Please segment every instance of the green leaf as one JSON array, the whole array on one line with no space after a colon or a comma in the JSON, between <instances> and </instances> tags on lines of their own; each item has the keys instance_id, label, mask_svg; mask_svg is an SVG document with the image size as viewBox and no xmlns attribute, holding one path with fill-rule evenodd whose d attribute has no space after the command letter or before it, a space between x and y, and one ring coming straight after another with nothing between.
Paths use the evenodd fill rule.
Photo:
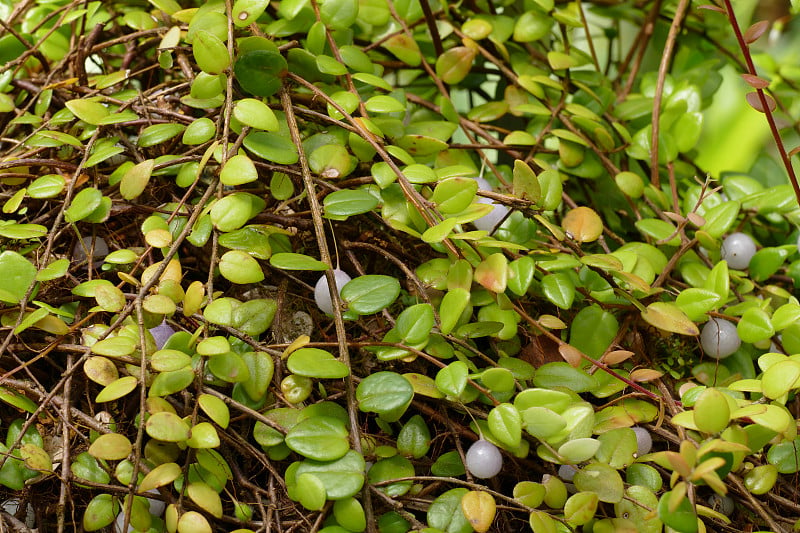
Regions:
<instances>
[{"instance_id":1,"label":"green leaf","mask_svg":"<svg viewBox=\"0 0 800 533\"><path fill-rule=\"evenodd\" d=\"M570 344L582 352L592 357L599 357L606 351L617 334L619 326L615 316L597 305L593 305L580 310L573 320L570 329Z\"/></svg>"},{"instance_id":2,"label":"green leaf","mask_svg":"<svg viewBox=\"0 0 800 533\"><path fill-rule=\"evenodd\" d=\"M244 284L257 283L263 280L265 276L261 267L257 260L249 254L240 250L231 250L222 255L219 261L219 269L223 277L232 282L238 284Z\"/></svg>"},{"instance_id":3,"label":"green leaf","mask_svg":"<svg viewBox=\"0 0 800 533\"><path fill-rule=\"evenodd\" d=\"M513 405L506 403L501 403L495 407L489 412L488 419L488 424L493 436L504 445L512 449L518 447L521 441L522 421L522 417L517 409Z\"/></svg>"},{"instance_id":4,"label":"green leaf","mask_svg":"<svg viewBox=\"0 0 800 533\"><path fill-rule=\"evenodd\" d=\"M601 434L597 438L600 442L600 447L594 457L600 462L608 465L616 470L620 470L633 463L638 447L636 433L629 428L616 428Z\"/></svg>"},{"instance_id":5,"label":"green leaf","mask_svg":"<svg viewBox=\"0 0 800 533\"><path fill-rule=\"evenodd\" d=\"M726 302L728 299L730 279L727 262L721 261L715 265L707 275L703 288L717 293L722 303Z\"/></svg>"},{"instance_id":6,"label":"green leaf","mask_svg":"<svg viewBox=\"0 0 800 533\"><path fill-rule=\"evenodd\" d=\"M542 197L542 192L539 180L528 164L521 160L514 161L513 178L513 191L515 196L522 199L531 201L535 204L539 203Z\"/></svg>"},{"instance_id":7,"label":"green leaf","mask_svg":"<svg viewBox=\"0 0 800 533\"><path fill-rule=\"evenodd\" d=\"M265 202L259 198L247 193L239 192L235 192L224 197L215 202L210 210L211 221L220 231L227 232L241 228L247 221L263 209Z\"/></svg>"},{"instance_id":8,"label":"green leaf","mask_svg":"<svg viewBox=\"0 0 800 533\"><path fill-rule=\"evenodd\" d=\"M3 274L0 278L0 301L12 304L18 303L25 295L28 289L35 279L37 275L36 267L22 255L14 251L6 250L0 254L0 270Z\"/></svg>"},{"instance_id":9,"label":"green leaf","mask_svg":"<svg viewBox=\"0 0 800 533\"><path fill-rule=\"evenodd\" d=\"M323 379L336 379L343 378L349 375L349 367L337 359L330 352L316 348L301 348L291 353L287 361L287 368L293 373L302 376Z\"/></svg>"},{"instance_id":10,"label":"green leaf","mask_svg":"<svg viewBox=\"0 0 800 533\"><path fill-rule=\"evenodd\" d=\"M470 492L465 488L456 488L447 491L440 495L431 503L427 513L427 521L430 526L449 533L471 533L473 530L468 519L464 515L461 506L461 502L464 496Z\"/></svg>"},{"instance_id":11,"label":"green leaf","mask_svg":"<svg viewBox=\"0 0 800 533\"><path fill-rule=\"evenodd\" d=\"M783 305L774 311L771 320L773 327L775 331L780 331L790 326L795 323L800 321L800 305L793 303L788 303Z\"/></svg>"},{"instance_id":12,"label":"green leaf","mask_svg":"<svg viewBox=\"0 0 800 533\"><path fill-rule=\"evenodd\" d=\"M438 183L435 188L431 199L437 206L440 211L445 214L453 214L458 213L466 209L474 201L478 186L475 179L463 177L456 177L443 180Z\"/></svg>"},{"instance_id":13,"label":"green leaf","mask_svg":"<svg viewBox=\"0 0 800 533\"><path fill-rule=\"evenodd\" d=\"M333 192L327 195L323 202L325 215L329 217L346 217L368 212L375 208L380 201L371 193L365 189L356 189L354 190L341 190Z\"/></svg>"},{"instance_id":14,"label":"green leaf","mask_svg":"<svg viewBox=\"0 0 800 533\"><path fill-rule=\"evenodd\" d=\"M234 24L238 27L242 28L248 26L253 23L262 15L269 3L269 0L236 0L233 5L231 12Z\"/></svg>"},{"instance_id":15,"label":"green leaf","mask_svg":"<svg viewBox=\"0 0 800 533\"><path fill-rule=\"evenodd\" d=\"M341 458L347 453L350 447L347 428L343 422L337 418L322 416L314 416L301 421L288 431L285 440L287 446L294 451L310 459L321 461L333 461Z\"/></svg>"},{"instance_id":16,"label":"green leaf","mask_svg":"<svg viewBox=\"0 0 800 533\"><path fill-rule=\"evenodd\" d=\"M395 98L387 95L378 95L370 98L364 103L367 110L373 113L396 113L405 111L405 106Z\"/></svg>"},{"instance_id":17,"label":"green leaf","mask_svg":"<svg viewBox=\"0 0 800 533\"><path fill-rule=\"evenodd\" d=\"M371 484L375 484L398 478L411 477L415 475L413 464L406 458L396 454L395 456L377 461L370 469L368 473L368 479ZM384 484L377 489L392 497L404 496L411 488L414 482L410 481L401 481L393 483Z\"/></svg>"},{"instance_id":18,"label":"green leaf","mask_svg":"<svg viewBox=\"0 0 800 533\"><path fill-rule=\"evenodd\" d=\"M533 533L558 533L557 523L546 511L532 511L529 517L529 524Z\"/></svg>"},{"instance_id":19,"label":"green leaf","mask_svg":"<svg viewBox=\"0 0 800 533\"><path fill-rule=\"evenodd\" d=\"M65 106L77 117L87 123L93 125L98 125L102 119L106 117L109 113L109 109L104 105L96 100L84 99L76 99L65 102Z\"/></svg>"},{"instance_id":20,"label":"green leaf","mask_svg":"<svg viewBox=\"0 0 800 533\"><path fill-rule=\"evenodd\" d=\"M404 33L400 33L394 35L385 41L383 45L387 50L400 60L413 67L420 65L422 57L418 44L414 38Z\"/></svg>"},{"instance_id":21,"label":"green leaf","mask_svg":"<svg viewBox=\"0 0 800 533\"><path fill-rule=\"evenodd\" d=\"M560 272L553 274L549 274L544 277L541 282L543 291L546 297L555 305L563 309L569 309L573 302L576 290L571 277L565 273Z\"/></svg>"},{"instance_id":22,"label":"green leaf","mask_svg":"<svg viewBox=\"0 0 800 533\"><path fill-rule=\"evenodd\" d=\"M680 244L680 237L677 232L677 228L671 223L660 219L650 218L635 221L635 225L638 230L645 235L671 246L676 246Z\"/></svg>"},{"instance_id":23,"label":"green leaf","mask_svg":"<svg viewBox=\"0 0 800 533\"><path fill-rule=\"evenodd\" d=\"M318 477L311 473L304 473L296 477L296 496L302 506L311 511L320 511L324 507L327 497L324 484Z\"/></svg>"},{"instance_id":24,"label":"green leaf","mask_svg":"<svg viewBox=\"0 0 800 533\"><path fill-rule=\"evenodd\" d=\"M349 309L361 315L377 313L391 304L400 295L400 282L395 278L383 275L364 275L356 278L347 283L341 290L341 297L347 304Z\"/></svg>"},{"instance_id":25,"label":"green leaf","mask_svg":"<svg viewBox=\"0 0 800 533\"><path fill-rule=\"evenodd\" d=\"M780 398L796 387L796 383L800 377L800 362L793 360L782 360L772 365L764 371L761 381L762 392L768 399L776 399Z\"/></svg>"},{"instance_id":26,"label":"green leaf","mask_svg":"<svg viewBox=\"0 0 800 533\"><path fill-rule=\"evenodd\" d=\"M647 306L646 310L642 312L642 318L650 324L664 331L686 335L697 336L700 332L695 323L682 311L678 305L670 302L655 302Z\"/></svg>"},{"instance_id":27,"label":"green leaf","mask_svg":"<svg viewBox=\"0 0 800 533\"><path fill-rule=\"evenodd\" d=\"M32 146L45 147L60 147L66 144L78 148L82 148L83 146L79 140L73 136L59 131L54 131L42 130L32 135L27 144Z\"/></svg>"},{"instance_id":28,"label":"green leaf","mask_svg":"<svg viewBox=\"0 0 800 533\"><path fill-rule=\"evenodd\" d=\"M109 433L100 436L93 442L89 448L88 453L97 459L106 460L121 460L127 457L131 453L133 446L127 437L121 434L115 433Z\"/></svg>"},{"instance_id":29,"label":"green leaf","mask_svg":"<svg viewBox=\"0 0 800 533\"><path fill-rule=\"evenodd\" d=\"M95 188L84 188L76 194L65 213L65 218L69 223L77 222L87 217L100 206L103 197L102 192Z\"/></svg>"},{"instance_id":30,"label":"green leaf","mask_svg":"<svg viewBox=\"0 0 800 533\"><path fill-rule=\"evenodd\" d=\"M765 281L775 274L782 265L789 254L789 250L784 247L777 248L773 247L766 247L757 251L751 259L749 266L749 270L751 279L756 282L761 282Z\"/></svg>"},{"instance_id":31,"label":"green leaf","mask_svg":"<svg viewBox=\"0 0 800 533\"><path fill-rule=\"evenodd\" d=\"M216 377L230 383L237 383L246 381L250 378L249 373L249 369L240 355L231 351L228 351L211 356L207 364L208 370Z\"/></svg>"},{"instance_id":32,"label":"green leaf","mask_svg":"<svg viewBox=\"0 0 800 533\"><path fill-rule=\"evenodd\" d=\"M252 153L265 160L279 164L288 165L295 164L299 159L297 148L289 138L280 134L267 131L256 131L248 134L245 138L243 142L244 147Z\"/></svg>"},{"instance_id":33,"label":"green leaf","mask_svg":"<svg viewBox=\"0 0 800 533\"><path fill-rule=\"evenodd\" d=\"M472 47L461 47L454 47L447 50L437 58L435 67L437 75L444 83L451 84L458 84L468 75L478 51Z\"/></svg>"},{"instance_id":34,"label":"green leaf","mask_svg":"<svg viewBox=\"0 0 800 533\"><path fill-rule=\"evenodd\" d=\"M95 531L103 528L109 525L113 522L120 509L119 503L111 494L100 494L92 498L84 512L82 522L84 530L89 531Z\"/></svg>"},{"instance_id":35,"label":"green leaf","mask_svg":"<svg viewBox=\"0 0 800 533\"><path fill-rule=\"evenodd\" d=\"M140 147L148 147L160 144L184 132L186 128L183 124L163 123L165 124L157 124L146 127L140 134L137 143Z\"/></svg>"},{"instance_id":36,"label":"green leaf","mask_svg":"<svg viewBox=\"0 0 800 533\"><path fill-rule=\"evenodd\" d=\"M365 464L363 456L350 449L342 458L332 462L319 462L311 460L302 461L297 468L296 474L312 473L323 482L328 498L335 500L351 497L360 491L365 479Z\"/></svg>"},{"instance_id":37,"label":"green leaf","mask_svg":"<svg viewBox=\"0 0 800 533\"><path fill-rule=\"evenodd\" d=\"M260 400L264 397L271 382L274 371L274 362L269 354L262 352L245 352L241 356L249 370L250 377L241 384L247 395L254 401Z\"/></svg>"},{"instance_id":38,"label":"green leaf","mask_svg":"<svg viewBox=\"0 0 800 533\"><path fill-rule=\"evenodd\" d=\"M159 373L153 380L148 391L148 396L153 397L165 396L179 392L186 389L194 380L195 374L193 370L187 367L181 369Z\"/></svg>"},{"instance_id":39,"label":"green leaf","mask_svg":"<svg viewBox=\"0 0 800 533\"><path fill-rule=\"evenodd\" d=\"M598 497L595 493L589 492L579 492L569 497L565 503L564 508L564 516L570 526L576 526L583 525L591 521L594 517L598 503Z\"/></svg>"},{"instance_id":40,"label":"green leaf","mask_svg":"<svg viewBox=\"0 0 800 533\"><path fill-rule=\"evenodd\" d=\"M151 415L147 420L145 424L145 429L148 435L154 439L166 442L181 442L187 440L191 435L191 430L186 422L174 413L166 411L161 411Z\"/></svg>"},{"instance_id":41,"label":"green leaf","mask_svg":"<svg viewBox=\"0 0 800 533\"><path fill-rule=\"evenodd\" d=\"M715 388L707 388L700 394L695 403L693 412L694 416L694 421L697 429L706 433L716 433L721 431L728 426L731 420L731 413L729 404L724 393ZM799 363L798 376L800 376L800 365Z\"/></svg>"},{"instance_id":42,"label":"green leaf","mask_svg":"<svg viewBox=\"0 0 800 533\"><path fill-rule=\"evenodd\" d=\"M405 309L397 318L396 327L397 331L401 338L401 342L412 345L424 342L428 339L435 322L433 310L430 304L416 304Z\"/></svg>"},{"instance_id":43,"label":"green leaf","mask_svg":"<svg viewBox=\"0 0 800 533\"><path fill-rule=\"evenodd\" d=\"M187 493L190 499L202 509L217 518L221 518L223 513L222 510L222 502L217 491L207 484L202 482L191 482L187 488Z\"/></svg>"},{"instance_id":44,"label":"green leaf","mask_svg":"<svg viewBox=\"0 0 800 533\"><path fill-rule=\"evenodd\" d=\"M692 505L690 501L685 496L681 498L676 506L672 507L671 501L675 491L668 491L661 495L657 509L659 519L666 525L680 533L694 533L698 531L698 520Z\"/></svg>"},{"instance_id":45,"label":"green leaf","mask_svg":"<svg viewBox=\"0 0 800 533\"><path fill-rule=\"evenodd\" d=\"M457 397L463 393L467 385L468 369L465 363L461 361L456 361L441 369L437 373L435 380L435 384L440 391L450 396Z\"/></svg>"},{"instance_id":46,"label":"green leaf","mask_svg":"<svg viewBox=\"0 0 800 533\"><path fill-rule=\"evenodd\" d=\"M138 386L138 381L136 377L132 376L124 376L126 377L119 378L102 389L95 399L96 403L102 403L112 401L120 398L132 392Z\"/></svg>"},{"instance_id":47,"label":"green leaf","mask_svg":"<svg viewBox=\"0 0 800 533\"><path fill-rule=\"evenodd\" d=\"M55 174L47 174L37 178L28 186L27 193L31 198L42 199L57 197L63 191L67 181L62 176Z\"/></svg>"},{"instance_id":48,"label":"green leaf","mask_svg":"<svg viewBox=\"0 0 800 533\"><path fill-rule=\"evenodd\" d=\"M537 387L545 388L562 387L566 387L576 392L584 392L589 391L597 386L597 381L595 377L580 369L574 368L567 363L561 361L548 363L539 368L534 377L534 382Z\"/></svg>"},{"instance_id":49,"label":"green leaf","mask_svg":"<svg viewBox=\"0 0 800 533\"><path fill-rule=\"evenodd\" d=\"M745 311L737 325L737 333L742 341L752 343L770 338L775 332L768 314L760 308L756 307L751 307Z\"/></svg>"},{"instance_id":50,"label":"green leaf","mask_svg":"<svg viewBox=\"0 0 800 533\"><path fill-rule=\"evenodd\" d=\"M199 30L194 33L194 39L192 45L193 54L196 61L201 70L209 74L219 74L226 70L230 64L230 57L227 46L216 35L204 30Z\"/></svg>"},{"instance_id":51,"label":"green leaf","mask_svg":"<svg viewBox=\"0 0 800 533\"><path fill-rule=\"evenodd\" d=\"M234 73L237 80L245 91L255 96L268 97L277 93L281 86L282 80L288 69L288 64L281 54L276 50L251 50L243 53L238 57L234 67Z\"/></svg>"},{"instance_id":52,"label":"green leaf","mask_svg":"<svg viewBox=\"0 0 800 533\"><path fill-rule=\"evenodd\" d=\"M521 414L525 430L530 434L540 439L547 439L560 433L567 426L567 422L561 415L549 408L541 406L531 406L524 410Z\"/></svg>"},{"instance_id":53,"label":"green leaf","mask_svg":"<svg viewBox=\"0 0 800 533\"><path fill-rule=\"evenodd\" d=\"M323 262L303 254L283 252L281 253L273 254L270 259L270 263L273 267L285 270L299 270L322 271L327 270L328 266Z\"/></svg>"},{"instance_id":54,"label":"green leaf","mask_svg":"<svg viewBox=\"0 0 800 533\"><path fill-rule=\"evenodd\" d=\"M703 217L706 222L701 228L714 238L719 238L730 230L736 220L741 206L739 202L735 201L727 201L715 206L703 213Z\"/></svg>"},{"instance_id":55,"label":"green leaf","mask_svg":"<svg viewBox=\"0 0 800 533\"><path fill-rule=\"evenodd\" d=\"M233 109L233 114L235 118L245 125L258 129L275 132L279 130L279 124L276 116L272 109L260 100L250 98L246 98L237 101Z\"/></svg>"},{"instance_id":56,"label":"green leaf","mask_svg":"<svg viewBox=\"0 0 800 533\"><path fill-rule=\"evenodd\" d=\"M689 288L684 290L677 296L675 304L693 321L698 321L703 319L708 311L716 310L722 302L719 296L716 292L707 289L695 288Z\"/></svg>"},{"instance_id":57,"label":"green leaf","mask_svg":"<svg viewBox=\"0 0 800 533\"><path fill-rule=\"evenodd\" d=\"M778 472L784 474L793 474L800 471L800 438L795 438L793 441L783 442L771 446L767 454L767 459L771 465L777 467Z\"/></svg>"},{"instance_id":58,"label":"green leaf","mask_svg":"<svg viewBox=\"0 0 800 533\"><path fill-rule=\"evenodd\" d=\"M124 199L129 200L136 198L144 192L150 180L154 168L155 160L148 159L131 167L122 177L120 184L120 193Z\"/></svg>"},{"instance_id":59,"label":"green leaf","mask_svg":"<svg viewBox=\"0 0 800 533\"><path fill-rule=\"evenodd\" d=\"M5 388L0 387L0 400L18 409L33 413L37 411L38 405L30 399L21 394L15 393Z\"/></svg>"},{"instance_id":60,"label":"green leaf","mask_svg":"<svg viewBox=\"0 0 800 533\"><path fill-rule=\"evenodd\" d=\"M397 449L401 454L418 459L424 457L427 453L429 449L431 441L431 434L422 416L418 415L414 415L404 424L397 437Z\"/></svg>"},{"instance_id":61,"label":"green leaf","mask_svg":"<svg viewBox=\"0 0 800 533\"><path fill-rule=\"evenodd\" d=\"M368 376L360 382L355 393L359 404L359 410L366 412L374 412L379 414L384 421L391 422L396 421L403 414L413 398L414 390L410 382L402 376L393 372L381 371Z\"/></svg>"}]
</instances>

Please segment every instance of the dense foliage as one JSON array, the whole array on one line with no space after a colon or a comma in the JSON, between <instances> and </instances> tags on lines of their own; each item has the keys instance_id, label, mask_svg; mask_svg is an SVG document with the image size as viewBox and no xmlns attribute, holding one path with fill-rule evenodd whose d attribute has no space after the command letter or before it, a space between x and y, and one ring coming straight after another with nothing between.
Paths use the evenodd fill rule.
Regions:
<instances>
[{"instance_id":1,"label":"dense foliage","mask_svg":"<svg viewBox=\"0 0 800 533\"><path fill-rule=\"evenodd\" d=\"M796 482L799 465L800 324L797 188L791 161L800 130L797 3L762 12L747 4L694 5L687 1L613 2L379 0L1 1L0 108L2 115L0 258L0 478L3 518L17 530L256 531L394 532L572 531L613 532L792 530L800 518Z\"/></svg>"}]
</instances>

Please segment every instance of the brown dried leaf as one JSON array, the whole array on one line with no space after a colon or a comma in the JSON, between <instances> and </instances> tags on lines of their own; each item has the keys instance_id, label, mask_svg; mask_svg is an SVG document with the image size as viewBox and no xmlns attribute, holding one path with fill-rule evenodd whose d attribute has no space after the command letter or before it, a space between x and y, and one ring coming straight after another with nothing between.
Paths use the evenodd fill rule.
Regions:
<instances>
[{"instance_id":1,"label":"brown dried leaf","mask_svg":"<svg viewBox=\"0 0 800 533\"><path fill-rule=\"evenodd\" d=\"M744 39L747 44L751 44L760 38L767 30L769 26L769 21L763 20L753 24L745 31L744 35Z\"/></svg>"},{"instance_id":2,"label":"brown dried leaf","mask_svg":"<svg viewBox=\"0 0 800 533\"><path fill-rule=\"evenodd\" d=\"M663 376L663 372L657 370L644 368L642 369L637 369L631 372L630 379L635 382L645 382L654 380L659 378Z\"/></svg>"},{"instance_id":3,"label":"brown dried leaf","mask_svg":"<svg viewBox=\"0 0 800 533\"><path fill-rule=\"evenodd\" d=\"M726 13L725 9L721 7L713 5L702 5L697 8L699 9L712 11L724 14Z\"/></svg>"},{"instance_id":4,"label":"brown dried leaf","mask_svg":"<svg viewBox=\"0 0 800 533\"><path fill-rule=\"evenodd\" d=\"M690 212L687 216L687 219L696 227L701 227L705 225L706 221L703 217L694 212Z\"/></svg>"},{"instance_id":5,"label":"brown dried leaf","mask_svg":"<svg viewBox=\"0 0 800 533\"><path fill-rule=\"evenodd\" d=\"M756 110L763 113L765 112L763 105L758 92L751 92L746 94L746 98L747 102ZM763 94L770 112L776 110L776 102L771 96L767 94Z\"/></svg>"},{"instance_id":6,"label":"brown dried leaf","mask_svg":"<svg viewBox=\"0 0 800 533\"><path fill-rule=\"evenodd\" d=\"M763 89L769 86L769 81L754 75L746 73L742 73L741 76L747 84L756 89Z\"/></svg>"},{"instance_id":7,"label":"brown dried leaf","mask_svg":"<svg viewBox=\"0 0 800 533\"><path fill-rule=\"evenodd\" d=\"M568 344L564 343L559 346L559 352L565 361L569 363L572 367L577 368L581 363L583 354L576 348Z\"/></svg>"},{"instance_id":8,"label":"brown dried leaf","mask_svg":"<svg viewBox=\"0 0 800 533\"><path fill-rule=\"evenodd\" d=\"M603 358L603 362L608 365L613 365L618 364L628 359L635 354L634 352L626 350L613 350L613 351L606 353Z\"/></svg>"},{"instance_id":9,"label":"brown dried leaf","mask_svg":"<svg viewBox=\"0 0 800 533\"><path fill-rule=\"evenodd\" d=\"M663 213L669 218L675 222L680 223L684 222L684 218L682 214L666 211Z\"/></svg>"}]
</instances>

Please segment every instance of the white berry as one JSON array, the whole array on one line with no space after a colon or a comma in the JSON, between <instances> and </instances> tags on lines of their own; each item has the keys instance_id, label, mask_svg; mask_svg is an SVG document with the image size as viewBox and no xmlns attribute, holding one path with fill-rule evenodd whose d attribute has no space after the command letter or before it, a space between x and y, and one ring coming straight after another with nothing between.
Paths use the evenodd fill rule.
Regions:
<instances>
[{"instance_id":1,"label":"white berry","mask_svg":"<svg viewBox=\"0 0 800 533\"><path fill-rule=\"evenodd\" d=\"M496 476L501 471L503 460L502 455L497 447L493 444L485 440L481 439L471 445L466 454L466 467L473 476L484 479Z\"/></svg>"},{"instance_id":2,"label":"white berry","mask_svg":"<svg viewBox=\"0 0 800 533\"><path fill-rule=\"evenodd\" d=\"M327 278L324 273L316 284L314 294L316 303L320 310L327 314L333 314L333 302L332 304ZM337 289L340 295L344 285L351 281L351 277L346 273L338 268L333 271Z\"/></svg>"},{"instance_id":3,"label":"white berry","mask_svg":"<svg viewBox=\"0 0 800 533\"><path fill-rule=\"evenodd\" d=\"M477 196L475 200L479 203L493 205L493 209L486 215L472 222L477 229L490 232L505 218L509 211L505 205L493 203L495 202L487 197ZM492 187L484 178L476 177L475 179L477 182L480 190L492 191Z\"/></svg>"},{"instance_id":4,"label":"white berry","mask_svg":"<svg viewBox=\"0 0 800 533\"><path fill-rule=\"evenodd\" d=\"M652 448L652 437L649 431L645 428L639 426L635 426L631 428L635 432L637 441L637 457L640 457L650 452Z\"/></svg>"},{"instance_id":5,"label":"white berry","mask_svg":"<svg viewBox=\"0 0 800 533\"><path fill-rule=\"evenodd\" d=\"M734 324L726 320L718 318L711 318L703 328L700 337L702 348L706 354L715 359L721 359L729 356L739 349L741 342Z\"/></svg>"},{"instance_id":6,"label":"white berry","mask_svg":"<svg viewBox=\"0 0 800 533\"><path fill-rule=\"evenodd\" d=\"M756 244L749 235L738 232L730 235L724 239L721 249L721 258L727 261L729 267L738 270L746 269L749 265L751 259L756 252Z\"/></svg>"}]
</instances>

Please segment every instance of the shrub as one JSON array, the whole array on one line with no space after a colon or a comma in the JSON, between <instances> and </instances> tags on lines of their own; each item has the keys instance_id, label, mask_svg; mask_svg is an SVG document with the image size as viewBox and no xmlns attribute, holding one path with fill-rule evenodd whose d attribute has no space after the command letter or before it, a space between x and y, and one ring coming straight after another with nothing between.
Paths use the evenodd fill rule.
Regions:
<instances>
[{"instance_id":1,"label":"shrub","mask_svg":"<svg viewBox=\"0 0 800 533\"><path fill-rule=\"evenodd\" d=\"M0 2L5 23L0 42L0 109L4 110L0 183L5 219L0 225L0 352L4 357L0 413L4 435L0 481L21 515L32 500L40 530L99 529L194 532L272 528L329 531L677 531L723 530L727 525L788 531L797 520L793 482L799 467L795 392L800 386L800 327L797 184L786 143L796 142L798 94L791 17L739 27L750 16L725 5L516 2L475 2L453 5L427 0L351 0L83 2L43 0L21 4ZM761 150L764 132L776 150Z\"/></svg>"}]
</instances>

